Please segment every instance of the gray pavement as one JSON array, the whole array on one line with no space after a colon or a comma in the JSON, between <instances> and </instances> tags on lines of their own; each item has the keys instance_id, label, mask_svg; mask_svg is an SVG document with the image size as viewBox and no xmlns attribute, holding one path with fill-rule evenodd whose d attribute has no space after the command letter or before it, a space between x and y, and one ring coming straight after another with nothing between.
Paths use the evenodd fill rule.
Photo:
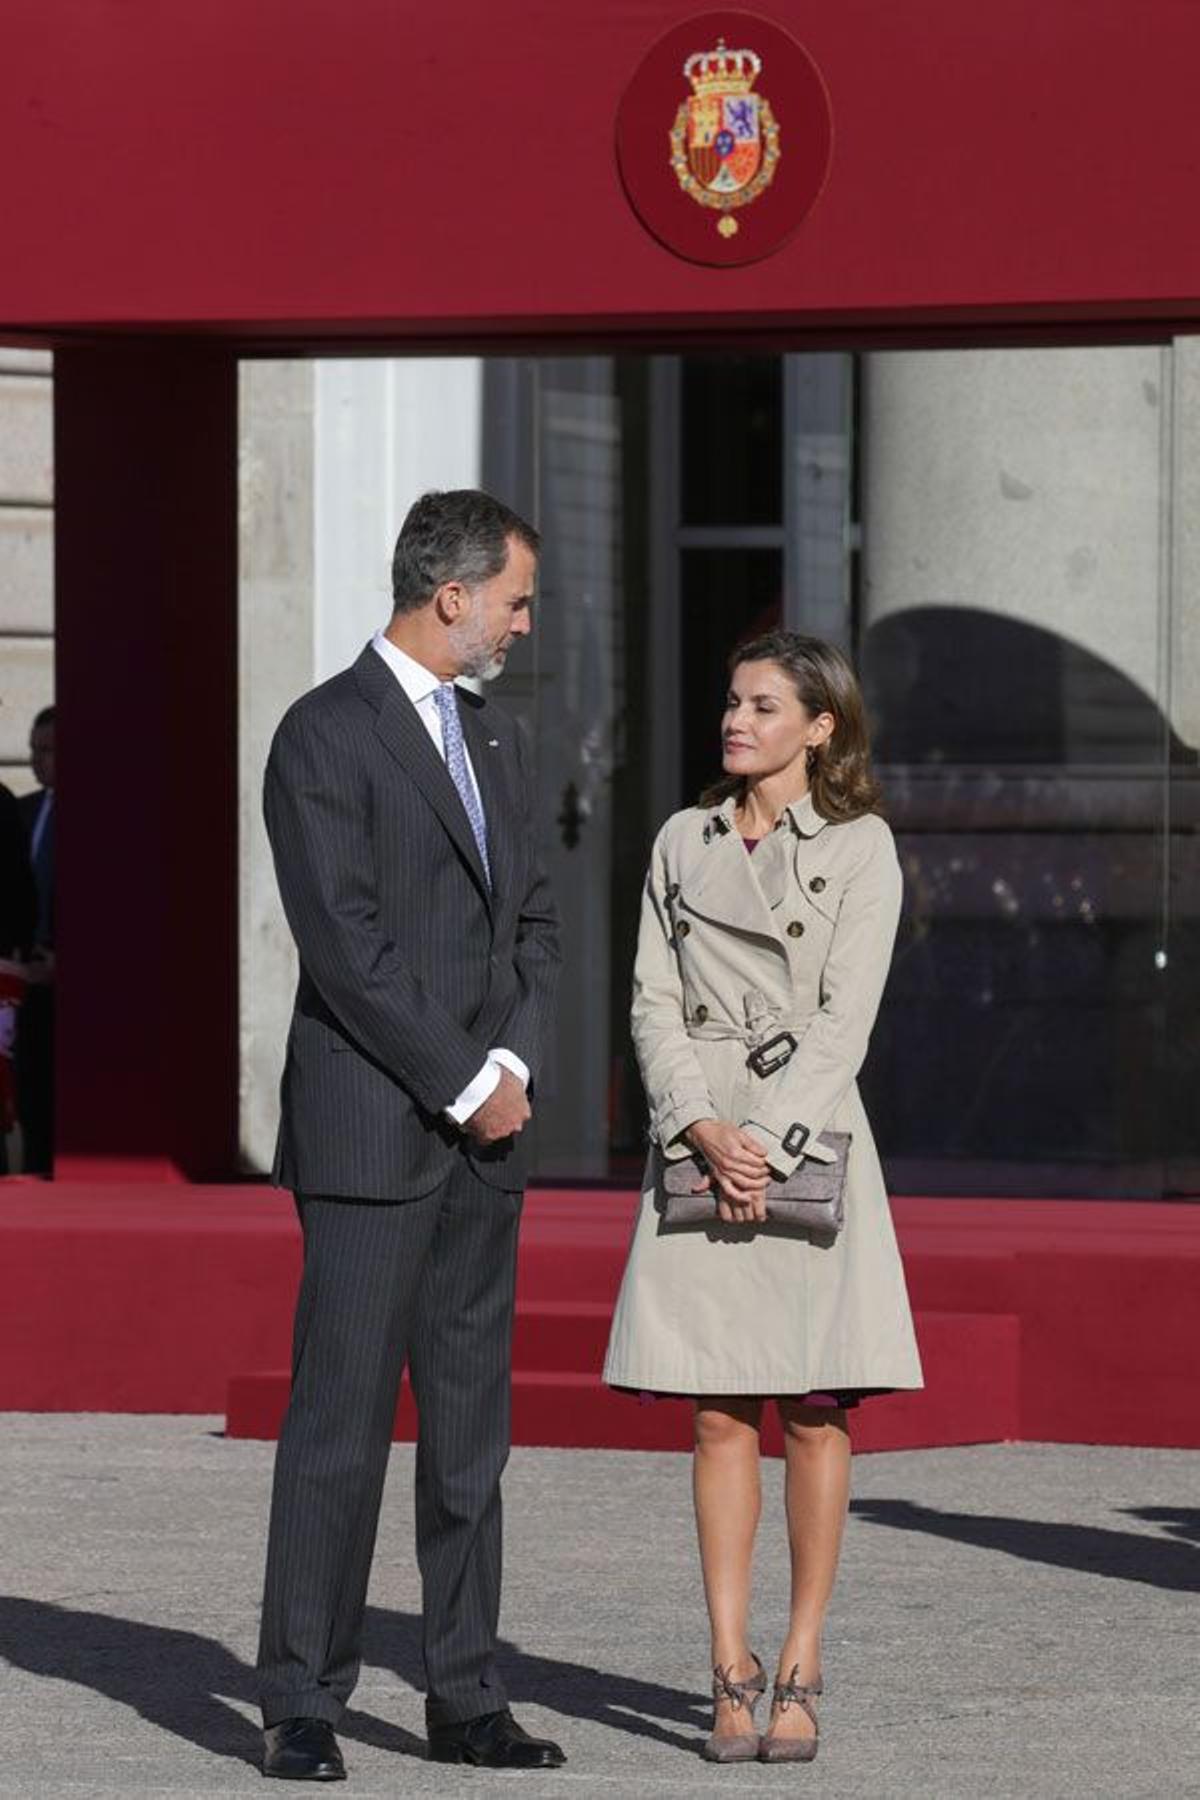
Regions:
<instances>
[{"instance_id":1,"label":"gray pavement","mask_svg":"<svg viewBox=\"0 0 1200 1800\"><path fill-rule=\"evenodd\" d=\"M706 1645L690 1518L686 1457L614 1452L516 1451L506 1483L508 1565L502 1625L505 1667L521 1720L562 1740L570 1763L554 1775L493 1776L423 1763L409 1447L395 1448L372 1585L367 1662L341 1736L352 1776L344 1795L538 1796L752 1794L803 1787L826 1796L1199 1796L1200 1453L1030 1446L993 1446L857 1458L854 1509L827 1644L822 1752L810 1769L710 1769L695 1754L705 1725ZM217 1419L7 1415L1 1422L0 1530L6 1573L0 1607L0 1795L231 1795L259 1791L252 1670L272 1446L223 1440ZM779 1463L768 1464L754 1637L765 1660L778 1648L787 1596Z\"/></svg>"}]
</instances>

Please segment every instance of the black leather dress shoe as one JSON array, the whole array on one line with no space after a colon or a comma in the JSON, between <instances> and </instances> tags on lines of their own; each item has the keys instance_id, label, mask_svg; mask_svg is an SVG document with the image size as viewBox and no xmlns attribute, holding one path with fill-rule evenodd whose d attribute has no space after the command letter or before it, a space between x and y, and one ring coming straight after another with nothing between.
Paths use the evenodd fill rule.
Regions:
<instances>
[{"instance_id":1,"label":"black leather dress shoe","mask_svg":"<svg viewBox=\"0 0 1200 1800\"><path fill-rule=\"evenodd\" d=\"M333 1729L326 1721L298 1716L264 1730L263 1776L297 1780L329 1781L346 1779L346 1773L342 1757Z\"/></svg>"},{"instance_id":2,"label":"black leather dress shoe","mask_svg":"<svg viewBox=\"0 0 1200 1800\"><path fill-rule=\"evenodd\" d=\"M464 1721L430 1727L428 1757L434 1761L514 1770L557 1768L567 1760L561 1748L552 1741L532 1738L513 1718L511 1712L506 1709Z\"/></svg>"}]
</instances>

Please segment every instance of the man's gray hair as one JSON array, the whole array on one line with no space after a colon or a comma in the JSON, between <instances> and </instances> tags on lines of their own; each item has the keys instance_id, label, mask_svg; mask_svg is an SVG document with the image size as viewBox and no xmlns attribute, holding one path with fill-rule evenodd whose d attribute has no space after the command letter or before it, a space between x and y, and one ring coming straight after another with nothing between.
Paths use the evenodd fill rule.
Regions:
<instances>
[{"instance_id":1,"label":"man's gray hair","mask_svg":"<svg viewBox=\"0 0 1200 1800\"><path fill-rule=\"evenodd\" d=\"M472 590L498 574L506 564L509 538L513 536L537 556L541 538L534 527L497 499L480 490L468 489L425 493L410 508L398 536L392 562L393 609L398 613L415 611L427 604L440 586L453 580Z\"/></svg>"}]
</instances>

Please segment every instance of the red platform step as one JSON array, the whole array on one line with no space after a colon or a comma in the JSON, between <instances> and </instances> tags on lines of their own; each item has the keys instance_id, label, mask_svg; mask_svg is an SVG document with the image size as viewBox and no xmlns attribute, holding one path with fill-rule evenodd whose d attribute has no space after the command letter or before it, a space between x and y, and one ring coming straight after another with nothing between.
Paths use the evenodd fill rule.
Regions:
<instances>
[{"instance_id":1,"label":"red platform step","mask_svg":"<svg viewBox=\"0 0 1200 1800\"><path fill-rule=\"evenodd\" d=\"M892 1206L926 1363L927 1390L866 1403L854 1422L859 1448L997 1438L1200 1447L1200 1384L1195 1377L1195 1332L1200 1310L1200 1206L1145 1203L900 1198ZM232 1389L231 1430L273 1431L283 1404L290 1338L301 1242L291 1197L249 1184L224 1188L112 1181L36 1183L0 1180L0 1259L6 1278L0 1317L0 1410L219 1412ZM600 1389L598 1373L637 1201L634 1193L579 1189L531 1191L526 1204L518 1272L515 1416L518 1442L682 1445L687 1437L687 1408L667 1401L648 1406Z\"/></svg>"}]
</instances>

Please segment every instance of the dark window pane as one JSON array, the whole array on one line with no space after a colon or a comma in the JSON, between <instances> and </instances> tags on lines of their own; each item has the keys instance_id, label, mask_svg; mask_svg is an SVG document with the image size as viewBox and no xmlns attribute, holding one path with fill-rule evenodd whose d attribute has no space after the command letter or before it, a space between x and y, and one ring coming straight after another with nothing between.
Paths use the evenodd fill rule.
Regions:
<instances>
[{"instance_id":1,"label":"dark window pane","mask_svg":"<svg viewBox=\"0 0 1200 1800\"><path fill-rule=\"evenodd\" d=\"M682 378L682 518L685 525L779 525L782 520L782 360L772 357L684 358Z\"/></svg>"},{"instance_id":2,"label":"dark window pane","mask_svg":"<svg viewBox=\"0 0 1200 1800\"><path fill-rule=\"evenodd\" d=\"M780 624L782 593L782 553L776 549L731 549L685 551L681 560L682 777L681 805L694 804L700 790L720 776L720 722L728 687L728 657L737 644Z\"/></svg>"},{"instance_id":3,"label":"dark window pane","mask_svg":"<svg viewBox=\"0 0 1200 1800\"><path fill-rule=\"evenodd\" d=\"M1177 1023L1200 1012L1200 974L1188 921L1197 912L1192 822L1198 754L1172 731L1154 699L1112 663L1040 625L965 607L923 606L888 615L866 633L862 663L889 807L906 873L906 913L866 1083L897 1186L927 1191L1147 1195L1194 1184L1200 1164L1200 1109L1179 1102L1195 1068L1194 1038ZM1164 933L1164 776L1172 769L1172 933ZM1133 597L1149 633L1157 629L1155 589Z\"/></svg>"},{"instance_id":4,"label":"dark window pane","mask_svg":"<svg viewBox=\"0 0 1200 1800\"><path fill-rule=\"evenodd\" d=\"M1135 805L1122 829L1112 792L1085 795L1081 783L958 773L935 779L943 794L921 796L905 771L882 769L906 879L905 911L865 1085L896 1186L930 1191L1154 1194L1161 1190L1165 1083L1161 977L1155 975L1160 854L1148 812L1137 830ZM952 830L948 788L955 785L962 828ZM1107 819L1100 831L1080 828L1086 812ZM1030 829L1022 829L1016 805L1023 796Z\"/></svg>"},{"instance_id":5,"label":"dark window pane","mask_svg":"<svg viewBox=\"0 0 1200 1800\"><path fill-rule=\"evenodd\" d=\"M1173 772L1170 800L1169 866L1167 884L1167 929L1164 940L1165 966L1155 969L1155 984L1165 992L1164 1020L1166 1081L1163 1109L1167 1165L1164 1185L1169 1194L1200 1196L1200 1035L1197 1022L1200 1017L1200 767L1176 768Z\"/></svg>"}]
</instances>

